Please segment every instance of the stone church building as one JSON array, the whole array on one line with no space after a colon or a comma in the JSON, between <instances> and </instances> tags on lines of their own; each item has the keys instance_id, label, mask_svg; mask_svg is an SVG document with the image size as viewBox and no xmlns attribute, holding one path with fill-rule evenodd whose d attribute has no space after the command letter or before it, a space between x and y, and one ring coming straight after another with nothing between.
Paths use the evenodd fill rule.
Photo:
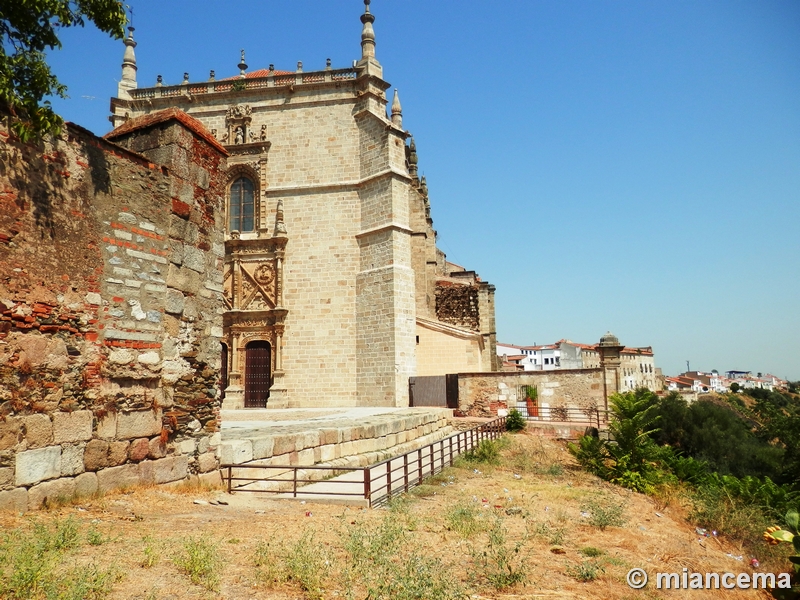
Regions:
<instances>
[{"instance_id":1,"label":"stone church building","mask_svg":"<svg viewBox=\"0 0 800 600\"><path fill-rule=\"evenodd\" d=\"M407 406L410 376L497 370L494 288L472 272L449 262L437 247L425 177L418 177L416 143L402 125L402 110L396 89L389 104L388 84L375 51L374 17L366 0L361 33L361 57L352 67L305 71L299 62L296 71L248 68L243 51L238 75L217 79L212 71L207 81L192 81L186 73L182 84L143 87L138 83L133 28L127 39L117 97L111 100L113 130L106 139L160 163L154 134L142 135L184 112L197 133L219 144L228 155L225 169L224 250L220 252L221 285L217 293L223 318L221 371L224 393L223 408L264 407ZM178 279L192 257L170 247L170 268ZM178 193L177 201L191 203L192 187Z\"/></svg>"}]
</instances>

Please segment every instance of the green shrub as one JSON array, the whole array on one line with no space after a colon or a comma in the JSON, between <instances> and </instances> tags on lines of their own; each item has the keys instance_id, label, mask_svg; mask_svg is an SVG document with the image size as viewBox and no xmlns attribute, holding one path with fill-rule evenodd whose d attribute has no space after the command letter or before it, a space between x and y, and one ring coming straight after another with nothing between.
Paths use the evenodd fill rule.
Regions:
<instances>
[{"instance_id":1,"label":"green shrub","mask_svg":"<svg viewBox=\"0 0 800 600\"><path fill-rule=\"evenodd\" d=\"M524 430L526 426L525 418L522 415L516 408L512 408L509 412L506 418L506 430L510 432L518 432Z\"/></svg>"},{"instance_id":2,"label":"green shrub","mask_svg":"<svg viewBox=\"0 0 800 600\"><path fill-rule=\"evenodd\" d=\"M500 447L497 441L491 440L483 440L477 447L463 454L464 460L471 463L483 463L497 466L500 462Z\"/></svg>"}]
</instances>

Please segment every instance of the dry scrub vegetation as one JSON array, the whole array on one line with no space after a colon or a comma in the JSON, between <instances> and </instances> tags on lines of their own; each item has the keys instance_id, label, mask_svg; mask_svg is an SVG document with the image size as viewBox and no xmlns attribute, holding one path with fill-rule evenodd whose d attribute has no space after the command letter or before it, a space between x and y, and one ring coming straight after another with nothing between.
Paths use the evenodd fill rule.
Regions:
<instances>
[{"instance_id":1,"label":"dry scrub vegetation","mask_svg":"<svg viewBox=\"0 0 800 600\"><path fill-rule=\"evenodd\" d=\"M76 600L83 599L160 599L341 598L345 599L566 598L627 599L642 598L718 598L727 591L679 591L631 590L624 581L629 568L642 567L650 573L679 571L749 572L748 555L741 562L726 554L741 555L741 550L713 537L699 540L677 500L654 503L652 499L610 485L578 469L562 445L530 434L515 434L482 449L471 462L464 460L382 509L369 510L331 505L308 504L237 494L228 497L219 490L150 488L134 490L26 515L0 514L0 598ZM739 591L737 597L767 597L758 591ZM194 504L221 498L229 505Z\"/></svg>"}]
</instances>

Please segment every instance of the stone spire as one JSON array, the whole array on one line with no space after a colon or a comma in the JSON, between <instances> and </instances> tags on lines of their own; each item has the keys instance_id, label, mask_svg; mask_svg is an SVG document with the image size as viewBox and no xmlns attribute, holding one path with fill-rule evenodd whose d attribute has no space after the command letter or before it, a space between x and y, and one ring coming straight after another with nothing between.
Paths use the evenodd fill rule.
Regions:
<instances>
[{"instance_id":1,"label":"stone spire","mask_svg":"<svg viewBox=\"0 0 800 600\"><path fill-rule=\"evenodd\" d=\"M413 135L410 140L408 160L409 166L409 173L414 181L418 181L417 178L417 166L418 160L415 143Z\"/></svg>"},{"instance_id":2,"label":"stone spire","mask_svg":"<svg viewBox=\"0 0 800 600\"><path fill-rule=\"evenodd\" d=\"M283 200L279 199L277 204L275 226L274 233L274 237L287 237L287 232L284 221L284 215Z\"/></svg>"},{"instance_id":3,"label":"stone spire","mask_svg":"<svg viewBox=\"0 0 800 600\"><path fill-rule=\"evenodd\" d=\"M394 126L398 128L398 129L402 129L402 109L401 104L399 98L398 91L395 87L393 100L391 108L391 120Z\"/></svg>"},{"instance_id":4,"label":"stone spire","mask_svg":"<svg viewBox=\"0 0 800 600\"><path fill-rule=\"evenodd\" d=\"M356 66L358 69L363 70L362 74L373 75L382 78L382 68L375 55L375 35L373 25L375 18L370 12L369 7L371 0L364 0L365 10L360 19L363 25L361 37L362 55L361 59Z\"/></svg>"},{"instance_id":5,"label":"stone spire","mask_svg":"<svg viewBox=\"0 0 800 600\"><path fill-rule=\"evenodd\" d=\"M118 85L118 98L130 99L129 91L137 88L136 74L137 68L134 49L137 44L133 38L134 27L128 26L128 36L124 39L125 48L122 65L122 78Z\"/></svg>"},{"instance_id":6,"label":"stone spire","mask_svg":"<svg viewBox=\"0 0 800 600\"><path fill-rule=\"evenodd\" d=\"M361 37L362 55L362 59L375 58L375 37L374 30L372 25L376 19L370 12L369 7L371 0L364 0L365 7L365 11L360 20L363 25Z\"/></svg>"}]
</instances>

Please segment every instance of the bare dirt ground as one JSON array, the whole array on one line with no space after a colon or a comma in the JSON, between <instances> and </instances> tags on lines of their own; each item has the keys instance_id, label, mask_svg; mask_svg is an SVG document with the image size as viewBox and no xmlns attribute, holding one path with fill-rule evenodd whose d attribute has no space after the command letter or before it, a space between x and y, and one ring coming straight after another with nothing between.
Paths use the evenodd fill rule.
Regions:
<instances>
[{"instance_id":1,"label":"bare dirt ground","mask_svg":"<svg viewBox=\"0 0 800 600\"><path fill-rule=\"evenodd\" d=\"M412 563L418 574L399 580L406 590L412 581L433 578L442 584L421 597L522 598L584 598L595 599L674 598L769 597L765 592L752 590L655 590L656 572L753 572L746 555L723 539L698 536L694 527L686 522L679 502L658 506L650 498L613 487L579 470L562 444L527 434L516 434L506 446L500 466L470 463L448 470L393 507L373 510L272 499L260 495L226 494L220 490L147 488L110 495L27 515L0 514L0 526L7 537L23 536L41 524L50 527L72 518L84 541L63 556L61 569L86 569L88 564L114 568L116 580L105 598L122 599L368 598L369 588L385 583L360 576L371 568L401 571ZM369 551L381 555L381 545L400 540L392 555L358 565L348 550L356 532L371 532L378 543ZM204 559L213 569L192 583L185 567L178 566L191 540L213 550L214 559ZM634 566L644 568L652 579L645 590L633 590L627 585L625 576ZM616 507L622 507L624 524L613 525ZM782 565L762 565L759 570L779 569ZM502 587L517 576L524 581ZM379 527L392 532L378 537ZM228 505L210 504L220 498Z\"/></svg>"}]
</instances>

